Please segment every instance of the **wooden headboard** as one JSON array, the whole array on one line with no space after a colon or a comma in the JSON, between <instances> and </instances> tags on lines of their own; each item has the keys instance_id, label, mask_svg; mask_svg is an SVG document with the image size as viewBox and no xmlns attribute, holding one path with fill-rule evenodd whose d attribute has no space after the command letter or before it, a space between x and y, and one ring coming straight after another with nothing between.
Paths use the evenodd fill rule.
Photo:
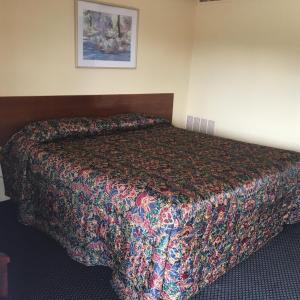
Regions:
<instances>
[{"instance_id":1,"label":"wooden headboard","mask_svg":"<svg viewBox=\"0 0 300 300\"><path fill-rule=\"evenodd\" d=\"M127 95L93 95L71 96L35 96L13 97L0 97L0 146L4 145L11 135L28 123L33 121L69 117L83 117L81 116L93 117L97 116L102 117L125 113L147 113L160 116L172 121L173 101L174 94L129 94Z\"/></svg>"}]
</instances>

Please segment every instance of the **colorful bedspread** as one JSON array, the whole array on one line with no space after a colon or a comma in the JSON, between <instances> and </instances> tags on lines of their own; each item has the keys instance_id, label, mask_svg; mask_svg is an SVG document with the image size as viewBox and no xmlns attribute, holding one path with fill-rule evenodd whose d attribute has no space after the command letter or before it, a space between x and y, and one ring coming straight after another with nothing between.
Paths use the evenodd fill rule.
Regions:
<instances>
[{"instance_id":1,"label":"colorful bedspread","mask_svg":"<svg viewBox=\"0 0 300 300\"><path fill-rule=\"evenodd\" d=\"M3 168L6 189L11 197L19 203L21 221L25 224L32 225L48 233L65 247L72 258L87 265L107 265L113 269L113 284L121 299L187 299L198 292L200 288L216 279L259 248L281 231L285 223L300 221L300 154L187 131L173 127L163 119L138 115L126 115L107 119L78 119L43 121L31 124L13 136L4 149L5 158Z\"/></svg>"}]
</instances>

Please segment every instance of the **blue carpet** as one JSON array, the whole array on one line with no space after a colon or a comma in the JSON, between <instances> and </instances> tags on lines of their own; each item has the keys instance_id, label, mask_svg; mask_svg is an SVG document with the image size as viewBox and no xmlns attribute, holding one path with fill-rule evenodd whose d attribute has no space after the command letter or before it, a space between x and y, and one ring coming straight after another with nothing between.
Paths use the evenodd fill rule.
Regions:
<instances>
[{"instance_id":1,"label":"blue carpet","mask_svg":"<svg viewBox=\"0 0 300 300\"><path fill-rule=\"evenodd\" d=\"M22 225L17 222L15 208L10 201L0 203L0 251L5 252L12 258L9 267L9 300L16 300L118 300L110 285L111 273L110 268L102 267L86 267L70 259L62 248L50 238L36 230ZM204 288L193 300L300 300L300 224L287 226L283 232L266 246L247 260L240 264L211 285Z\"/></svg>"}]
</instances>

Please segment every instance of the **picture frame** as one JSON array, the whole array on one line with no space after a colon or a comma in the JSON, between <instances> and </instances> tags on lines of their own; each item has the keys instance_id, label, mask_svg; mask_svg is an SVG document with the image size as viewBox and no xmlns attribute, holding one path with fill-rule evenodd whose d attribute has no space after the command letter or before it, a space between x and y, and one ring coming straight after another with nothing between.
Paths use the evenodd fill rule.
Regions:
<instances>
[{"instance_id":1,"label":"picture frame","mask_svg":"<svg viewBox=\"0 0 300 300\"><path fill-rule=\"evenodd\" d=\"M137 48L138 18L139 13L138 9L111 5L112 4L80 0L75 0L76 24L76 67L83 68L136 68L137 60Z\"/></svg>"}]
</instances>

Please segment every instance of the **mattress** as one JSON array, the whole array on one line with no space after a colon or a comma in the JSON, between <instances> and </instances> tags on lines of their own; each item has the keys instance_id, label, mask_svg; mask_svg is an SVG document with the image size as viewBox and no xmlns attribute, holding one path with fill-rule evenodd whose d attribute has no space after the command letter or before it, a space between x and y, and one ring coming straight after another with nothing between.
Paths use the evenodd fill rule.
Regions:
<instances>
[{"instance_id":1,"label":"mattress","mask_svg":"<svg viewBox=\"0 0 300 300\"><path fill-rule=\"evenodd\" d=\"M113 286L121 299L188 299L199 291L205 285L211 283L227 271L256 251L282 230L284 224L300 222L300 153L282 150L191 132L174 127L162 118L131 114L102 119L82 118L41 121L30 124L14 135L4 147L3 173L7 192L18 205L20 221L44 231L58 241L73 259L87 265L106 265L113 269Z\"/></svg>"}]
</instances>

